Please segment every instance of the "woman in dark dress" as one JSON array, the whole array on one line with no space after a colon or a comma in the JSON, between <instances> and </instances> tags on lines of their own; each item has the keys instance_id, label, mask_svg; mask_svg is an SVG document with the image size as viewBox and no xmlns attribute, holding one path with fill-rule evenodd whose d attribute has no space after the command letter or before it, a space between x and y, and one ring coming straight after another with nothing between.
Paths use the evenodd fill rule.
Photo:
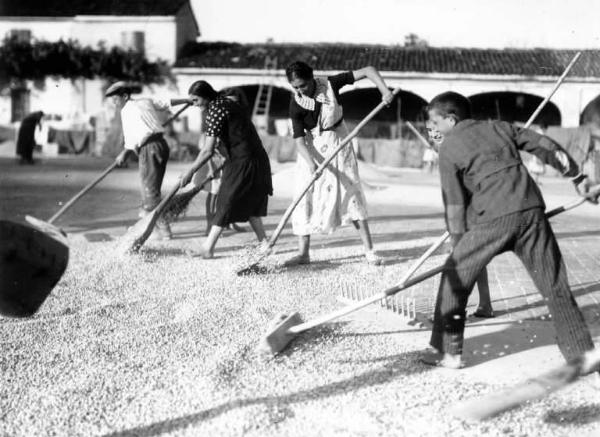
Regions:
<instances>
[{"instance_id":1,"label":"woman in dark dress","mask_svg":"<svg viewBox=\"0 0 600 437\"><path fill-rule=\"evenodd\" d=\"M22 121L18 133L16 148L16 152L20 157L20 164L34 164L33 153L36 143L34 137L36 128L41 124L41 120L44 114L41 110L28 114Z\"/></svg>"},{"instance_id":2,"label":"woman in dark dress","mask_svg":"<svg viewBox=\"0 0 600 437\"><path fill-rule=\"evenodd\" d=\"M249 116L242 106L236 101L216 92L207 81L197 81L190 86L189 96L195 106L206 112L206 140L198 156L189 170L181 176L181 187L188 184L197 170L207 163L213 154L219 138L219 151L226 159L221 178L221 184L215 213L210 231L201 249L203 258L213 258L214 248L223 228L235 222L249 222L259 241L264 241L266 237L261 217L267 215L268 196L272 194L271 170L268 156Z\"/></svg>"}]
</instances>

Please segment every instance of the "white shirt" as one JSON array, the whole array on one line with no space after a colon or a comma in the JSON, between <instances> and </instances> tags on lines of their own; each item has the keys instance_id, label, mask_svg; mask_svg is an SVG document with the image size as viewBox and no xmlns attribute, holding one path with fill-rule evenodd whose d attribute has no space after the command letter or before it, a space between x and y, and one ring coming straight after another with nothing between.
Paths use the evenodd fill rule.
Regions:
<instances>
[{"instance_id":1,"label":"white shirt","mask_svg":"<svg viewBox=\"0 0 600 437\"><path fill-rule=\"evenodd\" d=\"M141 145L140 142L146 137L151 134L164 132L163 125L170 115L169 109L170 107L169 102L161 100L147 98L129 99L121 110L121 116L124 140L124 148L131 150L135 150Z\"/></svg>"}]
</instances>

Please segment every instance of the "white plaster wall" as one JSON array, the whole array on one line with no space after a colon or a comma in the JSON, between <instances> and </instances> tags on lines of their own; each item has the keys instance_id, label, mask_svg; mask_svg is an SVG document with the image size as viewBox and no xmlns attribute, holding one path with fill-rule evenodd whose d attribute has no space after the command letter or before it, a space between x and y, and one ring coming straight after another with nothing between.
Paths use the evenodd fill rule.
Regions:
<instances>
[{"instance_id":1,"label":"white plaster wall","mask_svg":"<svg viewBox=\"0 0 600 437\"><path fill-rule=\"evenodd\" d=\"M528 93L545 98L555 85L556 78L531 78L496 76L462 76L443 74L426 75L415 73L381 72L388 86L393 88L398 87L418 95L428 101L440 93L452 90L468 96L481 93L507 91ZM196 80L202 79L208 81L217 90L231 86L252 85L271 82L275 85L284 88L289 88L284 72L280 70L272 77L265 76L261 70L227 70L207 69L174 69L179 87L184 91ZM561 113L563 127L573 127L579 125L579 117L586 104L600 93L600 80L569 78L558 89L550 101L558 107ZM363 80L351 86L344 87L341 92L347 92L353 89L373 87L371 81ZM331 71L316 71L315 75L327 75L335 73Z\"/></svg>"},{"instance_id":2,"label":"white plaster wall","mask_svg":"<svg viewBox=\"0 0 600 437\"><path fill-rule=\"evenodd\" d=\"M150 17L139 19L111 18L77 17L73 25L72 38L79 40L82 45L97 46L99 41L104 41L108 48L122 45L122 32L145 32L145 49L147 58L152 61L159 58L172 63L176 60L176 25L174 17Z\"/></svg>"},{"instance_id":3,"label":"white plaster wall","mask_svg":"<svg viewBox=\"0 0 600 437\"><path fill-rule=\"evenodd\" d=\"M72 30L72 19L57 18L53 19L45 18L44 19L23 17L16 22L13 20L0 19L0 39L7 37L12 29L30 29L33 38L51 41L56 41L60 39L67 39L71 36Z\"/></svg>"}]
</instances>

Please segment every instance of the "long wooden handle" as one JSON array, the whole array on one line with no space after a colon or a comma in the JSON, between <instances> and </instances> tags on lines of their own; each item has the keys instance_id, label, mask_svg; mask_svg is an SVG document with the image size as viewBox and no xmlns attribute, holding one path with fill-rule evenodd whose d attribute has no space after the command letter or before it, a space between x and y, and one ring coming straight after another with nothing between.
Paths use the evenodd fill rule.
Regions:
<instances>
[{"instance_id":1,"label":"long wooden handle","mask_svg":"<svg viewBox=\"0 0 600 437\"><path fill-rule=\"evenodd\" d=\"M535 120L535 119L539 114L547 103L558 89L572 68L578 60L582 54L579 50L575 55L565 69L561 76L559 77L550 93L546 97L538 106L534 112L530 117L524 126L526 128L530 127L530 126Z\"/></svg>"},{"instance_id":2,"label":"long wooden handle","mask_svg":"<svg viewBox=\"0 0 600 437\"><path fill-rule=\"evenodd\" d=\"M429 248L412 266L405 274L400 281L399 284L403 284L410 279L410 278L418 269L431 255L434 252L445 242L450 235L447 230L443 235L438 238Z\"/></svg>"},{"instance_id":3,"label":"long wooden handle","mask_svg":"<svg viewBox=\"0 0 600 437\"><path fill-rule=\"evenodd\" d=\"M73 206L73 204L89 191L101 181L113 170L117 167L116 160L104 170L101 175L100 175L86 186L74 196L66 203L51 217L46 221L51 224L61 216L69 209Z\"/></svg>"},{"instance_id":4,"label":"long wooden handle","mask_svg":"<svg viewBox=\"0 0 600 437\"><path fill-rule=\"evenodd\" d=\"M306 185L303 190L286 210L273 234L271 236L268 243L268 247L270 248L274 246L284 227L295 209L304 196L313 185L326 167L335 157L359 132L372 118L388 104L384 102L381 102L344 138L338 146L331 154L331 155L322 161L315 171L311 179ZM400 88L396 88L392 93L394 96L400 92Z\"/></svg>"},{"instance_id":5,"label":"long wooden handle","mask_svg":"<svg viewBox=\"0 0 600 437\"><path fill-rule=\"evenodd\" d=\"M191 103L187 102L189 103L185 103L185 105L176 112L167 120L162 124L163 127L175 120L176 118L190 106L191 106Z\"/></svg>"},{"instance_id":6,"label":"long wooden handle","mask_svg":"<svg viewBox=\"0 0 600 437\"><path fill-rule=\"evenodd\" d=\"M591 199L597 198L600 194L600 185L597 185L587 193L583 194L580 198L571 202L567 204L556 208L547 212L545 217L550 218L563 212L574 208L578 206Z\"/></svg>"},{"instance_id":7,"label":"long wooden handle","mask_svg":"<svg viewBox=\"0 0 600 437\"><path fill-rule=\"evenodd\" d=\"M547 103L558 89L572 68L578 60L582 53L578 51L573 58L555 84L555 85L549 94L538 106L534 112L527 121L524 126L526 128L530 127L531 125ZM431 145L415 127L410 121L406 121L405 123L409 128L422 143L422 144L431 149L436 150Z\"/></svg>"},{"instance_id":8,"label":"long wooden handle","mask_svg":"<svg viewBox=\"0 0 600 437\"><path fill-rule=\"evenodd\" d=\"M51 217L46 221L51 224L55 221L61 216L69 209L84 195L88 192L107 176L108 174L118 166L116 160L104 170L101 175L100 175L86 186L74 196L62 207ZM163 127L170 123L174 120L184 111L192 104L187 103L167 120L162 124Z\"/></svg>"},{"instance_id":9,"label":"long wooden handle","mask_svg":"<svg viewBox=\"0 0 600 437\"><path fill-rule=\"evenodd\" d=\"M438 149L437 151L423 136L410 121L406 121L405 123L417 138L421 141L423 145L432 150L438 153Z\"/></svg>"}]
</instances>

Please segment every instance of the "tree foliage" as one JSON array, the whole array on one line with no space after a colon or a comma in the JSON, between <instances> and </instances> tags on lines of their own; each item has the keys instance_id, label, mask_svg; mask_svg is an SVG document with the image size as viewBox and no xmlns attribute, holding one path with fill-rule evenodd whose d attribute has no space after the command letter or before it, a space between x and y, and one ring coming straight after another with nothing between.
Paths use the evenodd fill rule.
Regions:
<instances>
[{"instance_id":1,"label":"tree foliage","mask_svg":"<svg viewBox=\"0 0 600 437\"><path fill-rule=\"evenodd\" d=\"M160 60L153 62L148 61L143 53L115 47L107 49L103 46L95 48L88 46L84 47L74 40L51 42L38 40L30 42L21 41L15 37L10 37L5 39L0 47L0 89L25 80L31 80L39 84L47 77L74 79L87 78L101 78L109 81L122 80L132 80L147 84L160 84L174 80L167 62Z\"/></svg>"}]
</instances>

